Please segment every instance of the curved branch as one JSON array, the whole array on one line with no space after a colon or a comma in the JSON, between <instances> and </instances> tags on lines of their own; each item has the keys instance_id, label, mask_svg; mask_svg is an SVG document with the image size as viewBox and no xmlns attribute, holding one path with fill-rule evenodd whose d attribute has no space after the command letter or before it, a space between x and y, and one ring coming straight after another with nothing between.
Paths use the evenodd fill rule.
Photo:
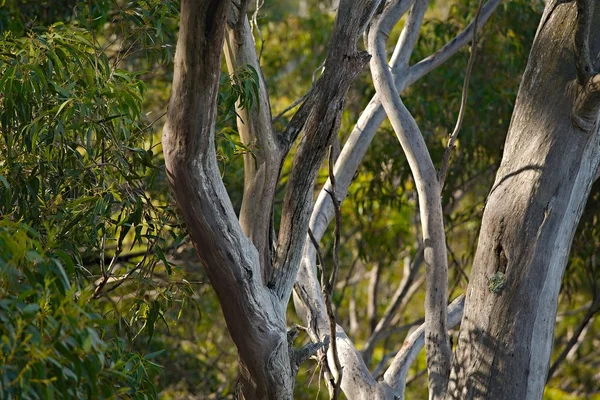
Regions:
<instances>
[{"instance_id":1,"label":"curved branch","mask_svg":"<svg viewBox=\"0 0 600 400\"><path fill-rule=\"evenodd\" d=\"M398 352L390 366L384 374L384 380L392 389L397 399L403 400L406 383L406 376L412 364L425 344L425 324L423 324L407 337L400 351ZM460 323L463 313L465 296L461 295L451 303L448 309L448 326L450 330L455 327Z\"/></svg>"},{"instance_id":2,"label":"curved branch","mask_svg":"<svg viewBox=\"0 0 600 400\"><path fill-rule=\"evenodd\" d=\"M222 50L230 1L214 0L207 1L183 0L181 4L180 25L175 56L172 92L162 141L167 175L179 209L211 283L219 299L229 332L239 351L241 388L246 398L267 398L292 399L295 374L288 349L284 307L262 284L258 251L242 231L227 193L218 168L214 143L214 134Z\"/></svg>"},{"instance_id":3,"label":"curved branch","mask_svg":"<svg viewBox=\"0 0 600 400\"><path fill-rule=\"evenodd\" d=\"M272 259L272 221L274 197L279 177L280 166L285 155L272 126L270 105L266 85L261 71L249 22L245 12L236 12L233 6L227 30L225 49L226 61L230 74L237 74L249 66L258 73L258 100L248 108L242 108L236 103L237 125L242 143L252 149L252 153L248 152L244 154L244 190L239 219L243 231L250 239L259 251L263 282L267 282L271 272Z\"/></svg>"},{"instance_id":4,"label":"curved branch","mask_svg":"<svg viewBox=\"0 0 600 400\"><path fill-rule=\"evenodd\" d=\"M379 97L375 94L359 118L344 146L334 168L338 188L336 194L341 201L345 198L349 187L361 161L378 129L386 116ZM403 32L398 42L390 63L390 68L393 74L396 87L400 93L434 69L444 63L472 39L475 24L471 23L466 28L447 44L435 53L407 69L403 62L409 59L417 37L416 33L411 34ZM331 184L328 180L319 194L312 214L310 225L316 239L320 240L326 228L333 217L334 211L330 198L326 191L331 189ZM489 19L502 0L489 0L482 8L477 30L480 30ZM412 11L406 26L411 25L410 20L414 18L417 27L418 14Z\"/></svg>"},{"instance_id":5,"label":"curved branch","mask_svg":"<svg viewBox=\"0 0 600 400\"><path fill-rule=\"evenodd\" d=\"M455 127L450 136L443 157L441 166L438 175L441 190L443 190L446 177L447 176L451 152L453 150L455 142L461 129L465 113L468 95L469 82L477 50L477 27L482 7L483 0L479 0L479 3L473 23L474 27L473 40L472 38L471 50L465 74L459 111Z\"/></svg>"},{"instance_id":6,"label":"curved branch","mask_svg":"<svg viewBox=\"0 0 600 400\"><path fill-rule=\"evenodd\" d=\"M339 200L343 200L346 196L354 175L376 132L386 116L378 96L375 94L361 115L345 144L335 164L334 171L337 182L335 194ZM405 73L407 67L403 63L409 59L419 32L404 30L394 52L390 66L393 73L397 88L400 92L446 61L471 39L473 28L472 23L447 45L431 56L411 68L408 77ZM296 313L308 324L315 324L315 331L327 332L326 317L324 311L325 307L318 284L315 261L316 257L314 246L306 241L297 278L297 286L294 298ZM342 390L346 393L360 393L365 399L378 388L362 359L361 355L347 337L342 328L338 326L338 347L344 350L340 350L340 357L345 367L354 371L356 380L342 380ZM320 193L311 216L310 227L317 241L321 239L334 214L334 208L328 191L332 191L331 182L327 181ZM484 5L478 30L486 22L501 0L490 0ZM412 11L406 25L420 26L419 14ZM298 292L302 292L305 301L301 301Z\"/></svg>"},{"instance_id":7,"label":"curved branch","mask_svg":"<svg viewBox=\"0 0 600 400\"><path fill-rule=\"evenodd\" d=\"M395 10L402 7L402 0L397 0L388 4L381 14L374 18L368 40L368 49L373 55L371 62L371 70L375 87L406 156L413 175L419 197L419 201L425 250L426 276L425 323L425 340L429 378L430 398L437 399L441 398L446 389L450 373L451 351L448 337L446 300L447 296L447 275L448 271L446 245L439 184L436 171L421 133L414 119L402 102L396 91L392 74L387 67L385 45L389 33L396 21Z\"/></svg>"},{"instance_id":8,"label":"curved branch","mask_svg":"<svg viewBox=\"0 0 600 400\"><path fill-rule=\"evenodd\" d=\"M453 39L437 51L429 56L410 67L407 79L407 86L413 83L429 72L441 65L472 39L475 28L475 23L471 22L464 30ZM477 25L477 31L486 23L502 0L488 0L482 7L480 15L480 21Z\"/></svg>"}]
</instances>

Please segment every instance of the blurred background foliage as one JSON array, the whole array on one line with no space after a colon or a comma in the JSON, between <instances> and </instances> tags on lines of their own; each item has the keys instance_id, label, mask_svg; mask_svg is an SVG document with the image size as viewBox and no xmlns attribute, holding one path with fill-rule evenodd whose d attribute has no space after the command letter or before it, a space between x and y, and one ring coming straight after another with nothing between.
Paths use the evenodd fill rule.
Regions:
<instances>
[{"instance_id":1,"label":"blurred background foliage","mask_svg":"<svg viewBox=\"0 0 600 400\"><path fill-rule=\"evenodd\" d=\"M217 302L177 216L165 179L160 137L169 95L179 7L177 0L0 0L0 385L0 399L95 398L147 398L180 399L233 398L238 361ZM401 281L408 278L408 264L419 266L420 233L414 184L404 156L389 124L384 122L362 164L343 206L341 269L334 299L339 321L362 349ZM446 216L452 299L466 288L483 208L497 168L520 79L543 6L542 1L506 0L483 29L470 88L467 111L443 195ZM548 399L600 399L600 347L596 315L600 309L600 270L595 256L600 238L599 214L600 194L595 185L573 245L560 299L553 369L546 395ZM335 1L298 0L266 2L257 14L255 32L274 116L307 92L323 61L336 7ZM403 99L421 127L435 163L439 163L457 115L469 48L465 48L443 65L404 91ZM241 145L235 123L234 103L253 104L259 72L249 69L234 80L223 67L218 105L217 140L219 165L235 208L240 207L243 179L241 154L252 150ZM411 62L417 62L450 41L474 16L477 0L437 1L431 3ZM413 326L423 318L422 272L415 270L410 291L373 353L369 367L380 372ZM338 140L343 143L374 92L366 69L350 90ZM315 361L309 360L300 369L295 395L300 399L328 398ZM410 372L407 398L426 398L425 360L422 354ZM293 114L290 110L274 126L281 132ZM326 257L331 254L332 234L321 243ZM284 183L291 164L288 159L281 176ZM398 37L403 22L392 33L390 44ZM289 323L299 322L290 306ZM319 185L327 178L323 169Z\"/></svg>"}]
</instances>

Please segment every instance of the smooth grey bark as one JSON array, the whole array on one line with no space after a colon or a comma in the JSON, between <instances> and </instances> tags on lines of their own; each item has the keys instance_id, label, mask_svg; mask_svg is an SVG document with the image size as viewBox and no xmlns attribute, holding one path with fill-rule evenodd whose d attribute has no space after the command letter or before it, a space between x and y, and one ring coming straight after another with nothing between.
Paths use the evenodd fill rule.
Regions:
<instances>
[{"instance_id":1,"label":"smooth grey bark","mask_svg":"<svg viewBox=\"0 0 600 400\"><path fill-rule=\"evenodd\" d=\"M409 16L391 60L390 67L394 75L396 86L400 92L446 61L452 56L472 38L474 27L472 22L462 32L435 53L409 67L408 62L417 39L424 11L414 10ZM375 95L364 110L350 136L346 142L335 165L334 171L337 183L336 197L344 200L353 177L377 130L385 118L385 112L377 95ZM317 277L316 252L310 241L306 241L296 282L294 301L296 312L313 333L315 340L325 337L327 330L325 309ZM342 389L349 398L383 398L380 392L361 355L346 335L342 327L338 327L338 345L345 349L340 355L346 368L353 370L353 378L342 380ZM317 242L322 238L334 212L334 208L328 191L332 191L331 182L328 180L318 196L310 220L310 227ZM501 1L497 0L488 0L482 8L478 29L485 24ZM401 288L396 294L392 308L397 310L406 294ZM369 344L373 347L380 335L376 339ZM391 312L384 324L393 317ZM379 331L385 327L380 325ZM412 0L406 7L412 5Z\"/></svg>"},{"instance_id":2,"label":"smooth grey bark","mask_svg":"<svg viewBox=\"0 0 600 400\"><path fill-rule=\"evenodd\" d=\"M472 22L457 36L433 54L411 66L408 63L418 35L422 19L417 18L418 13L411 13L413 22L404 29L395 49L390 62L390 68L393 74L396 87L400 93L427 74L444 63L471 40L474 27ZM344 199L358 167L378 129L385 119L386 115L378 95L374 95L360 117L343 147L334 168L337 185L337 199ZM311 218L310 226L316 239L320 240L333 217L334 208L327 190L331 191L331 182L327 180L317 199ZM478 30L487 22L502 0L489 0L484 5L481 12Z\"/></svg>"},{"instance_id":3,"label":"smooth grey bark","mask_svg":"<svg viewBox=\"0 0 600 400\"><path fill-rule=\"evenodd\" d=\"M239 218L242 229L259 251L263 281L267 282L271 273L273 245L272 224L273 206L276 186L279 179L279 173L286 151L277 138L271 122L272 118L266 84L262 75L249 22L245 12L240 12L239 5L231 10L226 30L225 55L229 72L233 75L238 74L249 66L258 72L259 79L257 103L249 109L236 107L238 132L242 143L253 150L243 155L244 165L244 191Z\"/></svg>"},{"instance_id":4,"label":"smooth grey bark","mask_svg":"<svg viewBox=\"0 0 600 400\"><path fill-rule=\"evenodd\" d=\"M395 399L404 400L407 374L412 364L425 344L425 334L426 324L423 324L408 336L399 352L395 356L393 362L384 374L384 380L390 387L394 388L394 393ZM461 295L451 303L448 309L448 326L453 327L459 324L464 308L464 296Z\"/></svg>"},{"instance_id":5,"label":"smooth grey bark","mask_svg":"<svg viewBox=\"0 0 600 400\"><path fill-rule=\"evenodd\" d=\"M600 133L598 123L600 104L600 77L593 71L584 77L577 73L576 60L581 51L574 51L574 44L582 46L581 40L573 40L582 27L577 21L577 5L551 2L547 6L536 36L519 92L507 138L502 162L485 208L477 251L470 280L451 379L448 398L455 399L533 400L541 399L548 372L559 290L574 233L588 196L600 159ZM600 48L600 29L599 16L597 10L594 23L589 25L591 44L587 50L597 55Z\"/></svg>"},{"instance_id":6,"label":"smooth grey bark","mask_svg":"<svg viewBox=\"0 0 600 400\"><path fill-rule=\"evenodd\" d=\"M228 1L183 1L176 56L173 89L163 141L167 173L176 201L223 309L225 319L240 356L241 395L249 399L292 399L296 369L319 345L296 350L291 346L295 334L286 331L285 312L309 224L312 189L318 168L338 128L345 92L369 57L356 49L356 41L377 7L379 1L342 1L333 31L325 71L283 135L275 135L268 123L270 112L264 89L260 101L267 108L249 110L243 141L262 141L260 158L267 159L272 150L275 162L287 152L297 137L302 136L285 195L279 241L274 260L271 255L270 225L248 213L249 219L238 222L219 173L214 146L214 128L221 55L229 17L228 58L233 71L242 64L258 65L255 54L250 54L251 43L245 18L235 17ZM474 273L468 293L467 313L457 354L450 398L539 398L546 376L532 371L547 371L558 289L573 233L599 163L598 112L600 105L600 79L590 56L599 51L598 13L593 21L589 1L581 1L577 24L573 5L549 6L534 47L509 134L504 160L487 208ZM406 371L412 357L400 357L386 374L391 379L376 383L351 342L338 326L336 340L346 367L341 387L351 398L391 398L402 392L401 375L395 371ZM296 292L302 300L312 340L319 343L328 337L328 326L321 316L323 298L312 291L317 281L314 270L308 267L300 272ZM260 162L249 174L248 186L261 185L268 195L277 179L262 174ZM421 342L409 341L399 354L413 354ZM267 199L258 201L259 212L271 213ZM490 285L490 276L503 277L502 285ZM243 16L247 1L234 3ZM574 54L570 45L574 34L578 52ZM406 31L407 44L417 33ZM434 384L434 395L438 397L440 384ZM445 328L436 327L441 336L446 336ZM261 190L247 189L244 196ZM590 32L595 41L588 47ZM445 304L435 312L445 313ZM487 373L487 381L477 381ZM514 351L507 356L510 344Z\"/></svg>"},{"instance_id":7,"label":"smooth grey bark","mask_svg":"<svg viewBox=\"0 0 600 400\"><path fill-rule=\"evenodd\" d=\"M444 395L450 373L451 355L447 321L447 306L448 272L446 243L441 198L441 190L436 171L422 135L414 119L402 102L395 89L393 77L387 66L385 46L391 30L403 13L404 0L397 0L386 4L382 12L374 17L367 36L368 48L373 55L370 66L374 85L406 157L412 173L418 195L422 229L426 270L425 315L425 341L430 399L440 399ZM427 2L418 0L416 4L422 3L426 6Z\"/></svg>"},{"instance_id":8,"label":"smooth grey bark","mask_svg":"<svg viewBox=\"0 0 600 400\"><path fill-rule=\"evenodd\" d=\"M255 166L247 161L245 199L258 207L251 212L268 214L268 219L253 216L243 207L241 225L236 216L219 172L214 143L217 96L226 26L229 22L227 57L233 72L242 64L258 67L257 57L248 50L252 47L245 13L248 1L205 1L183 0L181 4L180 23L174 66L174 77L166 124L163 131L163 148L167 174L176 202L211 283L218 297L231 336L238 350L240 369L240 396L249 399L292 399L298 365L320 346L311 344L297 350L291 346L295 335L286 330L286 310L299 262L299 257L308 228L313 185L329 144L337 132L347 89L369 59L368 53L357 51L356 43L378 5L378 0L346 0L341 2L328 49L326 69L308 98L293 118L284 135L275 136L270 125L270 111L264 86L259 93L260 106L246 110L247 123L241 133L246 144L256 140L261 146ZM282 159L300 134L302 135L286 190L276 258L270 260L270 242L272 199Z\"/></svg>"},{"instance_id":9,"label":"smooth grey bark","mask_svg":"<svg viewBox=\"0 0 600 400\"><path fill-rule=\"evenodd\" d=\"M258 251L242 231L219 173L214 146L214 128L221 56L225 25L230 7L230 1L214 1L198 2L191 0L183 0L181 5L180 24L175 61L174 77L166 124L163 131L163 149L168 177L176 200L193 242L204 265L208 276L219 299L228 328L239 351L241 391L246 398L292 399L295 375L288 348L285 315L281 313L276 297L262 286Z\"/></svg>"}]
</instances>

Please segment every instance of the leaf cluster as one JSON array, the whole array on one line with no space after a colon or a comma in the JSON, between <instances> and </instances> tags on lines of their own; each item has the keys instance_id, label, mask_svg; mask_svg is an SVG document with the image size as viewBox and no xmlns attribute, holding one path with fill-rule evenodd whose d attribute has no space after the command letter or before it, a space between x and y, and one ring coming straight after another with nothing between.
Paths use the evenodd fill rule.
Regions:
<instances>
[{"instance_id":1,"label":"leaf cluster","mask_svg":"<svg viewBox=\"0 0 600 400\"><path fill-rule=\"evenodd\" d=\"M115 326L116 321L107 320L95 311L89 301L92 292L84 290L79 290L71 284L69 277L75 273L75 263L65 251L45 248L40 241L41 235L32 228L24 224L14 223L4 219L0 225L0 397L7 399L16 398L30 399L47 398L65 399L84 398L129 398L142 399L156 397L151 380L158 370L158 366L140 356L127 351L125 342L118 338L103 335L107 327Z\"/></svg>"}]
</instances>

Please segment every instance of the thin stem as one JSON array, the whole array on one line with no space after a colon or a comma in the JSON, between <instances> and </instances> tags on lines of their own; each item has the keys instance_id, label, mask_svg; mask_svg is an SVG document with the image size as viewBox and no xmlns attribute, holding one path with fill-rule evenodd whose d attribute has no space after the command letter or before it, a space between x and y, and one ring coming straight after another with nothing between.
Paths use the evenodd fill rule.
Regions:
<instances>
[{"instance_id":1,"label":"thin stem","mask_svg":"<svg viewBox=\"0 0 600 400\"><path fill-rule=\"evenodd\" d=\"M483 4L483 0L480 0L473 24L473 30L471 52L469 58L462 91L461 102L458 116L455 127L450 136L443 158L442 165L439 172L438 177L440 184L440 190L443 190L444 185L448 170L450 158L450 155L463 123L466 106L468 95L468 88L477 49L477 27Z\"/></svg>"}]
</instances>

